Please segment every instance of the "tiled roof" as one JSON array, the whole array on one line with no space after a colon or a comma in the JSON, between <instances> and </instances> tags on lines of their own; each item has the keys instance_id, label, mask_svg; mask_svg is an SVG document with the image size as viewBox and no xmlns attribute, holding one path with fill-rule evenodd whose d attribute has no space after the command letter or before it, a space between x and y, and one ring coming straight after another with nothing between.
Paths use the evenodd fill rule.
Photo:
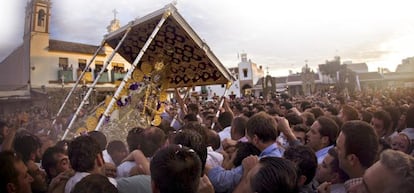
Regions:
<instances>
[{"instance_id":1,"label":"tiled roof","mask_svg":"<svg viewBox=\"0 0 414 193\"><path fill-rule=\"evenodd\" d=\"M237 67L234 67L227 69L231 72L238 73L239 72L239 68Z\"/></svg>"},{"instance_id":2,"label":"tiled roof","mask_svg":"<svg viewBox=\"0 0 414 193\"><path fill-rule=\"evenodd\" d=\"M368 72L368 67L366 63L354 63L350 64L347 64L347 68L350 69L355 72Z\"/></svg>"},{"instance_id":3,"label":"tiled roof","mask_svg":"<svg viewBox=\"0 0 414 193\"><path fill-rule=\"evenodd\" d=\"M94 54L98 48L98 46L85 44L79 43L62 41L58 40L54 40L50 39L49 42L49 51L72 52L70 53ZM99 55L105 55L104 51L102 49L99 53Z\"/></svg>"},{"instance_id":4,"label":"tiled roof","mask_svg":"<svg viewBox=\"0 0 414 193\"><path fill-rule=\"evenodd\" d=\"M389 80L397 80L406 79L413 80L414 78L414 77L412 72L392 72L388 73L384 73L384 79Z\"/></svg>"},{"instance_id":5,"label":"tiled roof","mask_svg":"<svg viewBox=\"0 0 414 193\"><path fill-rule=\"evenodd\" d=\"M301 75L299 74L291 74L293 75L289 75L287 78L287 82L289 82L302 81Z\"/></svg>"},{"instance_id":6,"label":"tiled roof","mask_svg":"<svg viewBox=\"0 0 414 193\"><path fill-rule=\"evenodd\" d=\"M272 77L273 81L277 84L275 85L279 84L286 83L287 77ZM259 79L255 85L260 85L261 87L264 78L262 77L263 78L259 78Z\"/></svg>"},{"instance_id":7,"label":"tiled roof","mask_svg":"<svg viewBox=\"0 0 414 193\"><path fill-rule=\"evenodd\" d=\"M366 72L364 73L358 73L359 79L361 81L379 80L383 79L382 78L381 75L377 72Z\"/></svg>"},{"instance_id":8,"label":"tiled roof","mask_svg":"<svg viewBox=\"0 0 414 193\"><path fill-rule=\"evenodd\" d=\"M296 73L298 74L292 74L288 76L278 77L272 77L274 82L275 82L277 86L277 84L283 84L295 82L302 82L302 78L301 73ZM314 73L314 79L315 81L319 81L320 79L319 75L316 73ZM257 81L256 85L262 85L263 77L262 77Z\"/></svg>"},{"instance_id":9,"label":"tiled roof","mask_svg":"<svg viewBox=\"0 0 414 193\"><path fill-rule=\"evenodd\" d=\"M293 75L289 75L287 78L286 84L287 83L298 82L302 82L302 75L300 74L292 74ZM314 78L315 81L319 81L320 79L319 75L316 73L313 74Z\"/></svg>"},{"instance_id":10,"label":"tiled roof","mask_svg":"<svg viewBox=\"0 0 414 193\"><path fill-rule=\"evenodd\" d=\"M274 77L276 84L279 83L286 83L287 79L287 77Z\"/></svg>"}]
</instances>

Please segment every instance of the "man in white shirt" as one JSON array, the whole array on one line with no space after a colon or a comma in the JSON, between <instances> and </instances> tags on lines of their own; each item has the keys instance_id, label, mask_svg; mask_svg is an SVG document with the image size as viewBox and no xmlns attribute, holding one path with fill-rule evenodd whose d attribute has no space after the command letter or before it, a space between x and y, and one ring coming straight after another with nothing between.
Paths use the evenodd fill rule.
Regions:
<instances>
[{"instance_id":1,"label":"man in white shirt","mask_svg":"<svg viewBox=\"0 0 414 193\"><path fill-rule=\"evenodd\" d=\"M206 163L211 166L213 167L217 166L221 166L224 158L222 154L215 151L216 150L220 148L220 138L216 131L212 130L207 130L207 154L207 158Z\"/></svg>"},{"instance_id":2,"label":"man in white shirt","mask_svg":"<svg viewBox=\"0 0 414 193\"><path fill-rule=\"evenodd\" d=\"M229 112L224 112L220 114L218 118L218 122L221 126L224 129L218 133L220 137L221 142L222 141L227 138L231 138L231 126L233 119L233 115Z\"/></svg>"},{"instance_id":3,"label":"man in white shirt","mask_svg":"<svg viewBox=\"0 0 414 193\"><path fill-rule=\"evenodd\" d=\"M150 127L145 129L143 128L137 127L130 130L127 137L127 142L129 149L130 153L137 149L142 151L146 158L151 158L159 148L161 148L165 143L166 138L164 132L160 128L156 127ZM124 177L129 177L132 168L138 165L135 161L126 161L119 165L117 169L117 178Z\"/></svg>"},{"instance_id":4,"label":"man in white shirt","mask_svg":"<svg viewBox=\"0 0 414 193\"><path fill-rule=\"evenodd\" d=\"M104 165L104 161L102 156L102 152L99 145L96 140L89 136L81 136L76 138L69 144L68 151L69 160L70 160L72 168L75 170L75 175L70 178L67 182L65 186L65 193L70 193L74 186L83 178L91 174L100 174L105 175L103 171ZM112 178L108 178L110 182L116 186L116 181Z\"/></svg>"},{"instance_id":5,"label":"man in white shirt","mask_svg":"<svg viewBox=\"0 0 414 193\"><path fill-rule=\"evenodd\" d=\"M126 146L123 141L118 140L114 140L110 142L109 142L106 150L105 151L109 157L108 160L112 161L113 162L109 162L117 166L121 164L123 159L128 155L128 151ZM105 162L107 162L105 158L105 153L104 154L104 158Z\"/></svg>"}]
</instances>

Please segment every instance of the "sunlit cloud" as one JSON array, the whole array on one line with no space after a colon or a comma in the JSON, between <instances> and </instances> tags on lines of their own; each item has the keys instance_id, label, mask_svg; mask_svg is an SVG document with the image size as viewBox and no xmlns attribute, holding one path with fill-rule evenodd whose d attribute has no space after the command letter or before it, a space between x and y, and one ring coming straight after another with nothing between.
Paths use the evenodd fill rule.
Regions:
<instances>
[{"instance_id":1,"label":"sunlit cloud","mask_svg":"<svg viewBox=\"0 0 414 193\"><path fill-rule=\"evenodd\" d=\"M341 0L337 1L315 0L311 1L295 0L290 1L272 0L253 1L249 0L178 0L177 8L179 12L202 39L206 41L212 50L225 66L234 67L241 60L237 57L238 53L246 52L251 60L264 67L268 67L272 75L287 75L289 70L300 71L307 61L310 67L314 69L320 64L332 59L336 55L341 56L343 61L366 62L372 71L381 66L394 70L401 60L414 55L414 19L410 2L402 0L387 1L367 0ZM51 38L68 41L92 44L98 45L106 33L106 27L114 17L112 10L118 10L117 18L121 21L121 25L125 25L130 21L163 7L173 0L121 0L113 1L91 0L74 0L68 1L52 0ZM0 21L3 25L5 30L0 30L0 61L22 42L25 0L6 0L0 2Z\"/></svg>"}]
</instances>

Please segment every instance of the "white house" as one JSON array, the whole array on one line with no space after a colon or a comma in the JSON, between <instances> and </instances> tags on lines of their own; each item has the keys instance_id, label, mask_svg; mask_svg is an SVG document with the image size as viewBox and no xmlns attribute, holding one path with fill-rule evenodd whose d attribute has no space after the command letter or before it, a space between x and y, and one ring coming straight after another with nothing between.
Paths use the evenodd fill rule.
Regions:
<instances>
[{"instance_id":1,"label":"white house","mask_svg":"<svg viewBox=\"0 0 414 193\"><path fill-rule=\"evenodd\" d=\"M240 97L245 95L249 95L251 94L257 97L261 95L261 90L253 89L255 84L259 81L259 79L264 77L264 71L262 67L253 62L247 58L247 53L241 53L241 60L238 64L237 67L229 68L230 73L237 79L233 82L230 87L226 94L226 97L232 96L236 97ZM225 91L226 85L222 84L223 85L211 85L203 87L195 87L192 93L204 94L204 99L211 99L216 96L219 97L223 96Z\"/></svg>"}]
</instances>

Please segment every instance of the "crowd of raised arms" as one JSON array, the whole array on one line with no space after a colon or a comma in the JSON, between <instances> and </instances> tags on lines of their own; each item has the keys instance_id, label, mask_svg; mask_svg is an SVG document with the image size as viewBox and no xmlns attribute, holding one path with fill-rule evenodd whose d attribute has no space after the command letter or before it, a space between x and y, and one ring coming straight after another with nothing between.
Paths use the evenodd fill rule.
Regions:
<instances>
[{"instance_id":1,"label":"crowd of raised arms","mask_svg":"<svg viewBox=\"0 0 414 193\"><path fill-rule=\"evenodd\" d=\"M231 99L224 97L206 102L188 99L183 99L177 94L173 103L168 103L162 116L162 123L158 126L127 128L128 134L124 140L110 140L102 131L91 131L67 140L57 140L70 120L60 119L58 127L52 125L50 113L40 107L22 109L17 112L0 115L0 193L151 193L240 193L244 192L273 193L414 193L414 89L400 89L360 92L350 96L322 93L310 96L299 96L293 97L286 94L276 97L247 97ZM219 108L220 100L224 101L223 106Z\"/></svg>"}]
</instances>

